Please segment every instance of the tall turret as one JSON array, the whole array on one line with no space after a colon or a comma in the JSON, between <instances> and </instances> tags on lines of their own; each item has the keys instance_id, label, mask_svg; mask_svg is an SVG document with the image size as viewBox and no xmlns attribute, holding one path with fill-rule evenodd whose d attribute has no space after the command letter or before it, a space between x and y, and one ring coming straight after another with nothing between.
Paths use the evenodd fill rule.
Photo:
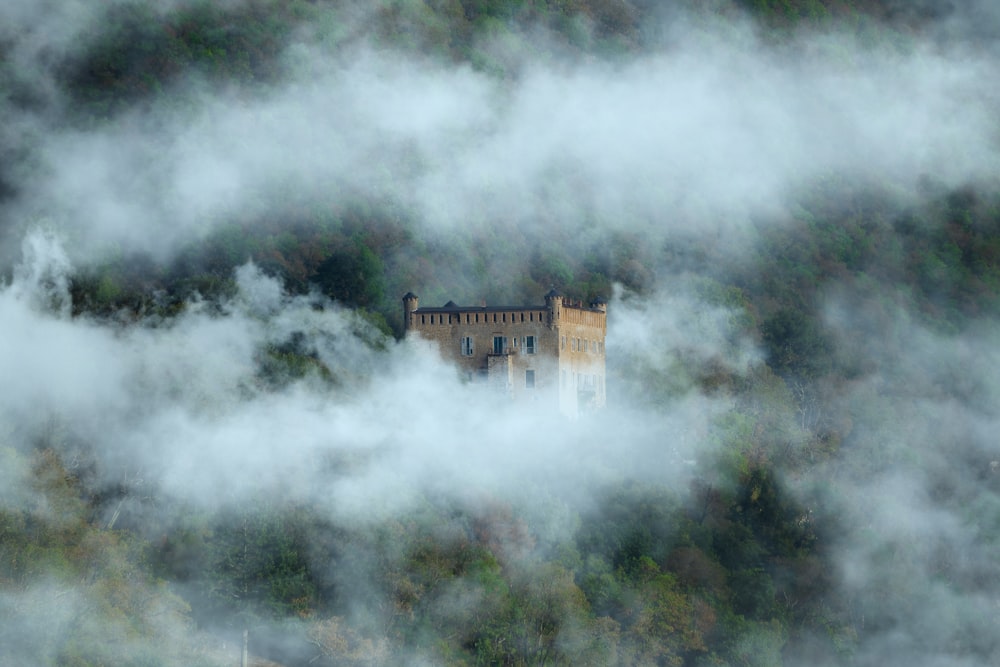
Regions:
<instances>
[{"instance_id":1,"label":"tall turret","mask_svg":"<svg viewBox=\"0 0 1000 667\"><path fill-rule=\"evenodd\" d=\"M545 296L545 301L549 314L549 320L548 324L551 326L558 326L561 318L562 302L562 295L553 287Z\"/></svg>"},{"instance_id":2,"label":"tall turret","mask_svg":"<svg viewBox=\"0 0 1000 667\"><path fill-rule=\"evenodd\" d=\"M419 303L419 297L410 291L402 297L404 314L404 331L407 332L411 329L412 322L411 321L413 312L418 309Z\"/></svg>"}]
</instances>

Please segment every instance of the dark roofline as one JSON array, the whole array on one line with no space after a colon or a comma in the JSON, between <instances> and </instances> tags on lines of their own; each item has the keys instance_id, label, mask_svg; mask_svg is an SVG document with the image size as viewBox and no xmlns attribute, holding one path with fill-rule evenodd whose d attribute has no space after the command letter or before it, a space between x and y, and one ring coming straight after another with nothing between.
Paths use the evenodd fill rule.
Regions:
<instances>
[{"instance_id":1,"label":"dark roofline","mask_svg":"<svg viewBox=\"0 0 1000 667\"><path fill-rule=\"evenodd\" d=\"M560 299L563 307L592 312L605 313L605 309L596 306L606 306L607 302L603 297L599 297L589 304L585 304L579 300L566 299L557 289L553 288L545 295L546 303L541 305L512 305L490 306L485 305L475 306L461 306L450 300L443 306L438 307L428 306L420 307L411 312L421 314L499 312L548 310L550 300ZM418 298L412 291L403 296L404 301Z\"/></svg>"},{"instance_id":2,"label":"dark roofline","mask_svg":"<svg viewBox=\"0 0 1000 667\"><path fill-rule=\"evenodd\" d=\"M548 305L494 306L461 306L448 302L452 304L439 307L420 307L413 311L415 314L458 313L497 312L540 311L548 311ZM568 305L564 304L562 307L598 313L604 313L605 311L599 308L591 307L584 305Z\"/></svg>"},{"instance_id":3,"label":"dark roofline","mask_svg":"<svg viewBox=\"0 0 1000 667\"><path fill-rule=\"evenodd\" d=\"M421 307L412 312L420 314L435 313L441 312L445 313L466 312L499 312L522 311L536 311L540 310L544 311L549 308L545 305L496 306L461 306L453 304L451 306L447 305L440 307Z\"/></svg>"}]
</instances>

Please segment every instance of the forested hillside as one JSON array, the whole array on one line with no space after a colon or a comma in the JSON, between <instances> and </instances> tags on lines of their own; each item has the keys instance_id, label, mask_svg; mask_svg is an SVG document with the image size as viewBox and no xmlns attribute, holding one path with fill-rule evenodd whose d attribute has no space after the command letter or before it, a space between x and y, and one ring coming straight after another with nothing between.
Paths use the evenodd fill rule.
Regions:
<instances>
[{"instance_id":1,"label":"forested hillside","mask_svg":"<svg viewBox=\"0 0 1000 667\"><path fill-rule=\"evenodd\" d=\"M1000 664L1000 451L996 439L1000 369L1000 49L1000 12L989 1L803 0L300 0L51 3L16 0L0 9L0 664L21 665L238 665L245 638L254 665L391 665L954 666ZM608 409L573 421L528 405L506 404L403 336L401 295L413 289L424 303L539 303L552 286L577 299L608 299Z\"/></svg>"}]
</instances>

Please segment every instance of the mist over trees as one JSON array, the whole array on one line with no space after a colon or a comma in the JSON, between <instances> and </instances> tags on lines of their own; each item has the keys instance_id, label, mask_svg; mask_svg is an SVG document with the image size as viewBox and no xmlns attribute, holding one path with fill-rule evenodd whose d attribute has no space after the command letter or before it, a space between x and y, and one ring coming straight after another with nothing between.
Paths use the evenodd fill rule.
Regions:
<instances>
[{"instance_id":1,"label":"mist over trees","mask_svg":"<svg viewBox=\"0 0 1000 667\"><path fill-rule=\"evenodd\" d=\"M1000 386L1000 188L998 11L991 2L798 1L441 0L15 2L0 7L0 649L0 663L29 665L238 665L246 631L254 661L285 665L986 665L1000 661L1000 456L995 437ZM401 295L414 289L425 303L538 303L552 286L577 299L608 298L608 409L575 421L500 400L403 336Z\"/></svg>"}]
</instances>

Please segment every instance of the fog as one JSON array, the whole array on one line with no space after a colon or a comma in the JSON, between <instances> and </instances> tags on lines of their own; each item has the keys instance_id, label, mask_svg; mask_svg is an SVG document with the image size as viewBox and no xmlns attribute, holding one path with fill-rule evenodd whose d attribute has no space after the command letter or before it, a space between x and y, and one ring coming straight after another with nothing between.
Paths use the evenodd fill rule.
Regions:
<instances>
[{"instance_id":1,"label":"fog","mask_svg":"<svg viewBox=\"0 0 1000 667\"><path fill-rule=\"evenodd\" d=\"M669 13L651 46L612 60L571 54L554 35L531 35L536 51L487 44L506 75L388 47L369 35L373 12L343 11L350 39L331 45L319 27L297 32L281 52L282 77L250 91L218 86L192 72L149 99L93 123L78 121L59 71L100 34L100 14L86 3L16 3L0 8L7 81L0 100L3 116L0 221L7 281L0 289L0 455L45 443L93 490L119 489L94 522L160 526L176 519L177 507L219 513L264 499L307 505L343 525L367 526L412 515L430 501L472 508L507 505L529 519L538 553L573 536L578 516L598 509L603 490L628 479L665 485L685 499L692 481L718 453L717 418L738 408L726 392L710 392L679 372L685 359L749 382L768 359L740 322L741 310L706 301L693 278L673 264L668 250L681 241L710 248L713 261L751 262L759 231L788 223L800 193L828 177L876 178L901 201L920 205L928 178L941 188L999 185L997 49L975 47L1000 17L990 3L958 3L925 28L873 43L837 24L775 40L734 9L721 18L683 11ZM359 314L320 293L296 294L248 260L232 276L237 291L221 301L190 299L173 315L119 319L72 313L72 275L123 253L146 253L165 264L228 222L283 219L301 209L341 211L361 199L405 210L415 236L466 250L474 237L508 233L582 250L621 230L640 237L653 262L650 289L643 294L619 285L609 296L609 408L577 422L530 405L498 404L485 388L470 385L426 346L387 337ZM877 618L857 619L857 664L966 665L953 646L971 636L978 655L998 655L997 565L986 529L996 524L1000 478L997 465L998 323L985 316L959 334L936 332L919 320L893 286L877 286L875 295L846 286L830 290L820 307L836 346L867 370L849 383L815 389L832 421L851 415L841 452L820 467L782 481L804 507L833 506L834 597ZM22 621L2 636L37 635L38 654L27 643L7 653L26 662L48 659L49 636L92 604L86 584L68 588L41 578L3 596L0 615ZM0 468L0 505L58 522L64 509L50 504L22 459ZM272 385L260 370L269 350L293 340L328 370ZM439 268L461 296L493 291L460 266ZM651 376L672 384L670 400L654 406L639 400ZM777 400L783 437L795 448L808 436ZM185 627L177 607L148 621L172 637ZM490 276L525 273L530 258L503 258ZM887 610L879 598L887 591L910 606ZM869 307L879 299L897 306L870 316ZM695 266L706 275L725 276L725 266ZM939 583L942 571L963 586Z\"/></svg>"},{"instance_id":2,"label":"fog","mask_svg":"<svg viewBox=\"0 0 1000 667\"><path fill-rule=\"evenodd\" d=\"M675 18L665 29L660 47L613 64L524 53L508 66L517 76L500 80L465 66L401 55L366 42L332 51L321 44L293 40L282 57L286 78L255 94L210 87L202 78L179 79L150 104L123 113L96 127L68 127L7 108L17 123L34 128L24 139L38 164L17 183L26 193L10 214L16 221L46 220L74 239L74 250L98 252L113 244L162 254L228 220L281 215L283 209L304 202L335 209L357 195L396 202L430 233L482 226L514 226L534 235L540 223L584 234L590 221L637 230L661 243L681 231L737 235L750 217L774 213L795 189L829 173L877 174L905 191L915 191L919 177L930 175L948 185L996 179L995 91L985 83L996 75L996 59L951 41L941 46L901 35L901 44L867 45L846 34L805 35L790 44L771 46L746 22ZM11 50L15 58L38 47L23 35ZM41 71L39 88L56 73Z\"/></svg>"},{"instance_id":3,"label":"fog","mask_svg":"<svg viewBox=\"0 0 1000 667\"><path fill-rule=\"evenodd\" d=\"M433 350L412 340L392 342L384 353L365 341L385 336L357 315L320 296L289 296L278 282L250 263L236 270L237 295L217 309L195 301L171 321L152 320L122 327L68 315L65 254L52 238L32 235L24 242L26 259L1 297L7 335L2 361L5 376L25 379L5 386L2 405L5 420L20 427L12 438L29 440L57 423L84 442L98 444L96 472L107 485L136 475L168 495L217 509L267 488L292 500L319 500L342 520L384 520L384 512L403 511L416 493L516 496L532 488L553 487L567 494L587 493L578 483L614 467L617 475L639 475L659 445L653 442L672 415L659 416L653 424L641 414L629 415L637 459L621 461L622 450L606 447L612 431L622 436L621 424L602 420L578 425L535 405L494 405L489 388L466 384ZM294 335L332 372L333 386L312 375L275 392L260 375L260 356L268 345L284 343ZM673 297L670 317L690 315L691 324L677 324L681 332L709 328L696 353L701 356L725 355L731 364L747 366L746 349L729 350L716 327L718 316L698 312L698 303ZM357 454L362 462L348 477L339 475L332 453ZM644 331L618 324L621 343L640 345ZM674 409L701 414L709 402L694 409L682 398Z\"/></svg>"}]
</instances>

